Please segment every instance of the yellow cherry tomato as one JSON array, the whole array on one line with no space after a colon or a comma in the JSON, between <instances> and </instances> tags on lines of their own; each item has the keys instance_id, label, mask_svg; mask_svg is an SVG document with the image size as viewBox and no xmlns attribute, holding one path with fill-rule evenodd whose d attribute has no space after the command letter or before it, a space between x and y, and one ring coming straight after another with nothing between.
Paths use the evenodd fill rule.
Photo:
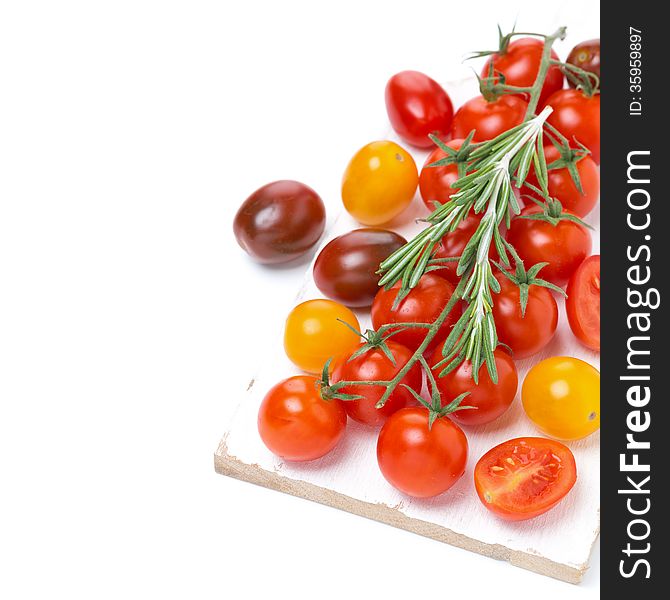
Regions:
<instances>
[{"instance_id":1,"label":"yellow cherry tomato","mask_svg":"<svg viewBox=\"0 0 670 600\"><path fill-rule=\"evenodd\" d=\"M387 223L406 209L414 197L418 183L418 171L412 156L396 143L389 141L377 141L366 145L353 156L344 173L342 184L342 197L345 208L360 223L373 226Z\"/></svg>"},{"instance_id":2,"label":"yellow cherry tomato","mask_svg":"<svg viewBox=\"0 0 670 600\"><path fill-rule=\"evenodd\" d=\"M319 299L304 302L296 306L289 314L286 321L284 337L284 345L287 356L297 367L309 373L317 374L321 372L326 361L332 357L330 372L338 360L354 352L360 343L360 338L342 323L338 319L347 323L356 330L360 330L360 325L355 315L350 309L339 303L331 300Z\"/></svg>"},{"instance_id":3,"label":"yellow cherry tomato","mask_svg":"<svg viewBox=\"0 0 670 600\"><path fill-rule=\"evenodd\" d=\"M563 440L576 440L587 436L600 428L600 374L598 370L584 361L570 357L552 357L539 362L528 372L522 386L522 401L526 414L541 431L552 437Z\"/></svg>"}]
</instances>

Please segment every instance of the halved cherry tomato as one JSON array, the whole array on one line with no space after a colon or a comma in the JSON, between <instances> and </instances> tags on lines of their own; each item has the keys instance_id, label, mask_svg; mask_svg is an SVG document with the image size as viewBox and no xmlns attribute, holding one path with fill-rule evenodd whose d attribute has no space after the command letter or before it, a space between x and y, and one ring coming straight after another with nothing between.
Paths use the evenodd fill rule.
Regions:
<instances>
[{"instance_id":1,"label":"halved cherry tomato","mask_svg":"<svg viewBox=\"0 0 670 600\"><path fill-rule=\"evenodd\" d=\"M395 75L388 81L385 92L386 106L389 118L394 129L403 140L415 146L426 148L431 147L433 143L428 136L432 133L441 137L449 132L453 115L453 105L448 95L438 83L423 73L409 70L401 72Z\"/></svg>"},{"instance_id":2,"label":"halved cherry tomato","mask_svg":"<svg viewBox=\"0 0 670 600\"><path fill-rule=\"evenodd\" d=\"M590 97L585 95L581 90L571 89L565 89L552 94L545 103L554 109L546 120L568 139L572 147L577 148L576 140L582 144L591 151L591 155L596 164L600 165L600 94L597 93Z\"/></svg>"},{"instance_id":3,"label":"halved cherry tomato","mask_svg":"<svg viewBox=\"0 0 670 600\"><path fill-rule=\"evenodd\" d=\"M459 366L442 377L438 375L445 366L434 368L434 374L441 396L443 405L448 404L461 394L465 392L471 392L461 403L465 406L473 406L475 409L462 409L450 414L450 418L464 425L481 425L491 422L507 411L515 397L518 385L518 375L514 362L508 353L498 348L494 352L495 363L498 375L498 384L493 382L485 365L481 367L478 376L479 383L475 383L472 374L472 365L470 361L464 361ZM433 367L443 359L442 352L443 342L435 349L430 363Z\"/></svg>"},{"instance_id":4,"label":"halved cherry tomato","mask_svg":"<svg viewBox=\"0 0 670 600\"><path fill-rule=\"evenodd\" d=\"M419 187L422 199L431 212L436 209L434 201L443 204L449 200L452 194L458 191L450 186L458 179L458 166L454 163L438 167L429 167L428 165L443 159L448 155L440 148L436 147L427 158L421 170L419 178ZM453 139L446 144L455 150L460 149L464 139Z\"/></svg>"},{"instance_id":5,"label":"halved cherry tomato","mask_svg":"<svg viewBox=\"0 0 670 600\"><path fill-rule=\"evenodd\" d=\"M545 434L561 440L575 440L588 436L600 428L600 372L587 362L571 357L556 356L546 359L533 366L527 374L522 385L522 401L525 412L534 424Z\"/></svg>"},{"instance_id":6,"label":"halved cherry tomato","mask_svg":"<svg viewBox=\"0 0 670 600\"><path fill-rule=\"evenodd\" d=\"M377 444L377 457L380 470L388 482L397 489L408 495L422 498L435 496L446 491L463 475L467 461L468 445L466 437L460 427L447 417L439 417L429 428L429 410L423 407L410 407L398 411L389 417L380 432Z\"/></svg>"},{"instance_id":7,"label":"halved cherry tomato","mask_svg":"<svg viewBox=\"0 0 670 600\"><path fill-rule=\"evenodd\" d=\"M550 196L560 201L564 209L568 210L579 217L584 217L592 211L596 204L600 193L600 174L597 166L590 156L584 156L575 163L582 187L583 193L578 190L569 172L567 167L548 170L548 192ZM546 160L548 165L560 158L560 151L551 143L544 148ZM526 180L536 187L540 186L532 168ZM529 189L528 194L538 197L533 191Z\"/></svg>"},{"instance_id":8,"label":"halved cherry tomato","mask_svg":"<svg viewBox=\"0 0 670 600\"><path fill-rule=\"evenodd\" d=\"M587 258L572 275L567 287L566 311L570 327L577 338L586 346L596 351L600 352L600 255L594 255Z\"/></svg>"},{"instance_id":9,"label":"halved cherry tomato","mask_svg":"<svg viewBox=\"0 0 670 600\"><path fill-rule=\"evenodd\" d=\"M383 288L378 292L372 305L371 312L372 324L377 330L381 325L407 322L412 323L431 323L435 321L451 298L455 290L453 286L446 280L431 273L423 275L418 283L400 303L395 309L393 305L402 283L398 282L388 290ZM406 346L411 350L416 350L424 340L427 330L422 328L408 328L394 335L393 340ZM462 302L459 301L452 309L430 344L427 350L431 350L438 343L446 338L462 313Z\"/></svg>"},{"instance_id":10,"label":"halved cherry tomato","mask_svg":"<svg viewBox=\"0 0 670 600\"><path fill-rule=\"evenodd\" d=\"M592 241L589 231L582 225L569 220L561 220L555 225L547 221L524 219L517 217L512 220L506 238L516 250L527 267L542 262L548 262L541 272L542 278L561 287L565 285L578 266L591 253ZM543 209L537 205L530 205L522 210L521 215L529 215L541 213Z\"/></svg>"},{"instance_id":11,"label":"halved cherry tomato","mask_svg":"<svg viewBox=\"0 0 670 600\"><path fill-rule=\"evenodd\" d=\"M395 232L383 229L361 228L349 232L333 239L321 250L315 262L313 270L314 282L323 294L348 306L355 307L371 306L378 289L378 283L380 276L377 271L381 262L405 244L407 240Z\"/></svg>"},{"instance_id":12,"label":"halved cherry tomato","mask_svg":"<svg viewBox=\"0 0 670 600\"><path fill-rule=\"evenodd\" d=\"M558 306L551 292L546 288L535 285L528 286L528 298L525 315L522 315L520 300L520 290L518 286L502 274L497 274L496 279L500 282L501 290L499 294L493 294L493 306L492 311L496 326L499 341L510 347L515 359L525 358L538 352L551 341L556 331L558 322ZM539 278L544 274L540 272Z\"/></svg>"},{"instance_id":13,"label":"halved cherry tomato","mask_svg":"<svg viewBox=\"0 0 670 600\"><path fill-rule=\"evenodd\" d=\"M317 299L303 302L292 309L286 320L284 336L284 346L287 356L297 367L309 373L320 373L325 363L329 358L333 358L330 368L331 372L336 361L343 356L351 354L359 344L359 337L338 320L345 322L358 331L360 326L355 314L348 308L332 300Z\"/></svg>"},{"instance_id":14,"label":"halved cherry tomato","mask_svg":"<svg viewBox=\"0 0 670 600\"><path fill-rule=\"evenodd\" d=\"M323 400L320 395L315 377L301 375L292 377L282 381L269 390L261 404L258 416L258 428L261 438L270 451L283 459L293 461L309 461L322 457L335 447L344 433L347 420L346 412L340 400Z\"/></svg>"},{"instance_id":15,"label":"halved cherry tomato","mask_svg":"<svg viewBox=\"0 0 670 600\"><path fill-rule=\"evenodd\" d=\"M575 484L577 476L575 459L569 448L557 441L536 437L523 437L510 440L494 447L481 457L475 466L474 475L475 486L480 499L486 508L501 518L511 521L518 521L533 518L548 511L562 500Z\"/></svg>"},{"instance_id":16,"label":"halved cherry tomato","mask_svg":"<svg viewBox=\"0 0 670 600\"><path fill-rule=\"evenodd\" d=\"M490 64L493 63L494 71L504 74L506 85L518 87L531 87L535 82L540 66L544 44L541 39L529 38L517 38L509 44L504 54L495 53L487 60L480 75L485 78L489 76ZM558 66L554 65L549 67L541 93L538 106L543 106L545 101L550 95L563 87L564 75ZM551 54L551 59L558 60L558 56L552 49Z\"/></svg>"},{"instance_id":17,"label":"halved cherry tomato","mask_svg":"<svg viewBox=\"0 0 670 600\"><path fill-rule=\"evenodd\" d=\"M348 415L356 421L373 426L379 426L392 414L398 410L416 404L414 397L404 384L420 393L422 384L422 372L418 361L402 379L383 406L379 409L375 406L385 391L384 387L365 385L345 386L338 391L346 394L361 395L362 399L343 401ZM393 379L414 354L407 347L388 339L386 343L395 361L395 366L380 348L372 348L354 359L345 359L338 364L333 372L332 383L343 381L387 381Z\"/></svg>"},{"instance_id":18,"label":"halved cherry tomato","mask_svg":"<svg viewBox=\"0 0 670 600\"><path fill-rule=\"evenodd\" d=\"M452 137L457 138L466 138L471 131L476 130L472 141L479 142L490 140L507 130L519 125L523 122L528 105L526 101L517 96L509 95L504 95L495 100L487 101L483 96L478 96L468 101L458 109L454 117L452 127Z\"/></svg>"},{"instance_id":19,"label":"halved cherry tomato","mask_svg":"<svg viewBox=\"0 0 670 600\"><path fill-rule=\"evenodd\" d=\"M357 152L346 167L342 182L342 197L345 208L356 220L365 225L374 226L387 223L404 211L409 205L414 197L418 183L418 171L412 156L400 146L390 141L377 141L366 145Z\"/></svg>"}]
</instances>

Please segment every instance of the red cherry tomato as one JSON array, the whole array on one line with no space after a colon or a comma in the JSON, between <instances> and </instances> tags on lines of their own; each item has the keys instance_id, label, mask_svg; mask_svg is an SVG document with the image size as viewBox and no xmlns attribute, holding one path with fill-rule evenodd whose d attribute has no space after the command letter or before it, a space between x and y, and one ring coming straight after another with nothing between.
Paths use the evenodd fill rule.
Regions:
<instances>
[{"instance_id":1,"label":"red cherry tomato","mask_svg":"<svg viewBox=\"0 0 670 600\"><path fill-rule=\"evenodd\" d=\"M589 156L585 156L575 163L583 191L583 195L577 188L569 172L567 167L548 170L548 192L550 196L559 200L564 208L579 217L583 217L590 213L596 205L600 191L600 173L593 159ZM560 158L560 151L552 144L544 147L547 166ZM527 181L536 187L540 187L533 169L528 175ZM531 189L528 194L538 197Z\"/></svg>"},{"instance_id":2,"label":"red cherry tomato","mask_svg":"<svg viewBox=\"0 0 670 600\"><path fill-rule=\"evenodd\" d=\"M558 306L551 292L546 288L536 285L529 285L528 290L528 299L524 316L522 316L519 287L502 274L497 274L496 278L501 286L501 292L493 295L493 306L492 311L496 326L499 341L510 347L515 359L525 358L538 352L551 341L556 331L558 322ZM540 272L539 277L543 277L544 270Z\"/></svg>"},{"instance_id":3,"label":"red cherry tomato","mask_svg":"<svg viewBox=\"0 0 670 600\"><path fill-rule=\"evenodd\" d=\"M359 385L342 387L339 391L346 394L361 395L363 399L343 401L348 416L359 422L373 426L379 426L392 414L398 410L416 404L414 397L402 384L406 385L420 393L422 384L422 373L419 363L415 363L392 393L382 408L375 407L386 389L377 386ZM395 360L395 367L381 349L373 348L352 360L342 362L336 366L331 381L335 383L341 381L373 381L378 380L387 381L393 379L412 357L413 351L389 339L386 343Z\"/></svg>"},{"instance_id":4,"label":"red cherry tomato","mask_svg":"<svg viewBox=\"0 0 670 600\"><path fill-rule=\"evenodd\" d=\"M486 508L504 520L517 521L533 518L548 511L561 501L574 485L577 477L575 459L569 448L557 441L536 437L524 437L510 440L493 448L481 457L475 466L474 475L475 486L480 499Z\"/></svg>"},{"instance_id":5,"label":"red cherry tomato","mask_svg":"<svg viewBox=\"0 0 670 600\"><path fill-rule=\"evenodd\" d=\"M529 87L534 84L539 70L544 44L542 40L533 38L518 38L511 42L504 54L494 53L486 62L481 73L481 77L488 77L491 61L494 65L494 70L503 74L507 85L518 87ZM550 95L563 87L564 76L558 66L550 66L540 95L539 106L543 106L545 101ZM552 49L551 54L552 59L558 60L558 56Z\"/></svg>"},{"instance_id":6,"label":"red cherry tomato","mask_svg":"<svg viewBox=\"0 0 670 600\"><path fill-rule=\"evenodd\" d=\"M478 376L478 383L474 382L472 375L472 365L470 361L464 361L459 366L442 377L438 376L444 365L434 369L434 374L441 396L443 405L447 405L463 392L471 392L462 402L463 406L473 406L475 409L463 409L450 414L450 418L464 425L481 425L491 422L507 411L515 397L518 385L518 375L514 362L509 354L499 349L495 349L494 355L498 378L497 384L492 381L485 364L481 366ZM443 360L442 349L443 343L436 348L430 363L432 367Z\"/></svg>"},{"instance_id":7,"label":"red cherry tomato","mask_svg":"<svg viewBox=\"0 0 670 600\"><path fill-rule=\"evenodd\" d=\"M454 231L444 235L434 253L434 258L448 258L459 257L462 253L466 245L478 227L482 218L482 214L470 213L458 226ZM459 284L459 278L456 273L457 269L457 261L443 263L440 269L432 272L434 274L444 278L455 286ZM498 260L499 256L494 243L492 243L489 249L489 257L494 260Z\"/></svg>"},{"instance_id":8,"label":"red cherry tomato","mask_svg":"<svg viewBox=\"0 0 670 600\"><path fill-rule=\"evenodd\" d=\"M591 252L592 242L590 234L584 226L568 220L561 220L555 225L545 221L522 219L517 217L513 219L507 234L507 239L516 250L527 267L542 262L549 262L541 271L542 278L561 287L565 285L575 270ZM527 215L541 213L543 209L535 204L522 209L521 215Z\"/></svg>"},{"instance_id":9,"label":"red cherry tomato","mask_svg":"<svg viewBox=\"0 0 670 600\"><path fill-rule=\"evenodd\" d=\"M271 452L288 461L307 461L319 458L331 451L337 444L345 430L347 414L340 400L323 400L316 385L317 378L309 376L302 375L291 377L282 381L269 390L261 404L258 416L258 430L263 442Z\"/></svg>"},{"instance_id":10,"label":"red cherry tomato","mask_svg":"<svg viewBox=\"0 0 670 600\"><path fill-rule=\"evenodd\" d=\"M447 417L437 418L429 429L429 410L423 407L404 408L391 415L380 431L377 446L377 457L380 470L388 482L397 489L408 495L421 498L435 496L446 491L463 475L467 460L468 445L466 437L461 428Z\"/></svg>"},{"instance_id":11,"label":"red cherry tomato","mask_svg":"<svg viewBox=\"0 0 670 600\"><path fill-rule=\"evenodd\" d=\"M576 270L571 277L567 287L566 311L570 327L576 337L586 346L596 351L600 352L600 255L594 255L587 258Z\"/></svg>"},{"instance_id":12,"label":"red cherry tomato","mask_svg":"<svg viewBox=\"0 0 670 600\"><path fill-rule=\"evenodd\" d=\"M397 308L392 308L402 282L397 282L390 290L380 289L376 296L371 309L372 324L376 329L385 324L409 322L418 323L431 323L435 321L451 298L455 289L448 281L432 274L424 274L416 286L400 303ZM409 328L394 335L393 340L406 346L413 351L419 347L425 338L426 329L418 328ZM462 313L462 302L459 301L452 309L427 349L431 349L442 340L446 338Z\"/></svg>"},{"instance_id":13,"label":"red cherry tomato","mask_svg":"<svg viewBox=\"0 0 670 600\"><path fill-rule=\"evenodd\" d=\"M451 195L458 191L450 186L459 178L458 173L458 165L454 163L448 165L437 167L429 167L429 165L447 157L446 153L437 146L427 158L421 170L419 178L419 186L422 199L431 212L436 209L433 200L443 204L450 200ZM446 144L455 150L459 150L463 143L463 139L454 139Z\"/></svg>"},{"instance_id":14,"label":"red cherry tomato","mask_svg":"<svg viewBox=\"0 0 670 600\"><path fill-rule=\"evenodd\" d=\"M548 98L546 104L554 109L546 120L563 134L575 148L578 147L574 140L578 141L591 151L591 155L596 164L600 165L600 93L587 97L582 91L573 89L565 89L557 92Z\"/></svg>"},{"instance_id":15,"label":"red cherry tomato","mask_svg":"<svg viewBox=\"0 0 670 600\"><path fill-rule=\"evenodd\" d=\"M332 240L321 250L314 264L313 275L315 283L323 294L350 307L359 307L370 306L378 290L380 275L376 273L381 262L407 242L403 237L391 231L371 228L362 228L347 233Z\"/></svg>"},{"instance_id":16,"label":"red cherry tomato","mask_svg":"<svg viewBox=\"0 0 670 600\"><path fill-rule=\"evenodd\" d=\"M453 116L453 106L449 97L442 87L432 79L424 74L416 71L404 71L395 75L388 81L385 92L386 108L393 128L404 141L416 146L426 148L431 147L433 143L428 136L431 132L441 138L449 131Z\"/></svg>"},{"instance_id":17,"label":"red cherry tomato","mask_svg":"<svg viewBox=\"0 0 670 600\"><path fill-rule=\"evenodd\" d=\"M460 107L454 117L452 127L452 137L457 138L466 138L471 131L476 130L472 141L479 142L493 139L503 132L516 126L523 122L528 105L526 101L517 96L504 95L493 101L488 101L481 96L473 98Z\"/></svg>"}]
</instances>

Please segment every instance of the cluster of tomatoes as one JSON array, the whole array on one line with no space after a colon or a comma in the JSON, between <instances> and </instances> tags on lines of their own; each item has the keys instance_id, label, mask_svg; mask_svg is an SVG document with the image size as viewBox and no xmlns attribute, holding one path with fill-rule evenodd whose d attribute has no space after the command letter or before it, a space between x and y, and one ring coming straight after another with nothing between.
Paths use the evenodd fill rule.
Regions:
<instances>
[{"instance_id":1,"label":"cluster of tomatoes","mask_svg":"<svg viewBox=\"0 0 670 600\"><path fill-rule=\"evenodd\" d=\"M378 228L399 216L414 198L417 188L430 211L456 193L451 185L463 174L469 145L493 138L524 121L528 103L525 94L484 94L468 101L454 113L450 97L433 79L413 70L392 76L386 88L386 106L392 126L404 141L417 147L431 147L430 133L448 145L434 150L419 173L411 154L393 141L377 141L356 152L344 174L342 188L343 206L363 227L331 240L320 252L313 266L314 282L327 299L308 300L293 308L286 320L284 346L288 358L305 373L279 382L266 395L259 409L258 426L261 439L272 452L288 461L310 461L324 456L339 443L349 418L379 430L376 454L382 475L397 489L416 498L442 494L464 474L469 446L461 426L472 428L497 420L512 404L520 382L514 360L531 356L546 347L555 334L560 314L553 290L567 286L566 312L573 332L587 347L599 351L600 256L591 256L591 235L581 219L595 207L599 193L599 92L564 88L564 69L552 62L538 104L553 106L550 122L570 144L546 144L549 194L555 201L539 202L537 179L529 178L529 187L518 194L529 201L519 217L514 218L505 236L521 258L513 271L496 274L501 290L494 298L493 313L500 343L494 354L498 379L495 383L484 366L474 380L470 361L444 374L442 346L464 307L458 301L418 362L414 356L427 331L452 297L459 279L453 262L423 275L416 286L399 303L400 282L388 289L378 287L380 263L407 242L395 232ZM541 431L554 439L531 437L514 439L493 448L478 460L474 485L484 505L503 518L517 520L540 515L560 501L576 481L575 461L569 448L556 440L580 439L599 429L599 373L592 365L571 357L554 357L539 362L529 371L522 385L522 402L526 413ZM325 207L315 191L299 182L279 181L260 188L245 201L234 220L236 240L253 258L264 263L286 262L304 253L319 240L325 225ZM481 75L517 87L532 87L540 67L543 41L522 37L489 57ZM443 238L435 257L459 257L477 228L482 215L472 214ZM577 46L569 58L573 64L599 76L599 43L592 41ZM425 374L435 381L443 408L440 412L421 399ZM369 307L373 328L363 334L353 309ZM386 387L377 383L394 380L409 362L414 362L381 405Z\"/></svg>"}]
</instances>

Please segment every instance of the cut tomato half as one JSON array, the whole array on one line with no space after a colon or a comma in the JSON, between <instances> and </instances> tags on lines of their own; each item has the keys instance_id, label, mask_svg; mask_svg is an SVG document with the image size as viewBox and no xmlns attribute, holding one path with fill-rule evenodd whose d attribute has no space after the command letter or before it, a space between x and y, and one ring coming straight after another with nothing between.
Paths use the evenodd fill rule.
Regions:
<instances>
[{"instance_id":1,"label":"cut tomato half","mask_svg":"<svg viewBox=\"0 0 670 600\"><path fill-rule=\"evenodd\" d=\"M548 511L564 498L576 482L576 466L573 454L564 444L550 439L535 437L523 437L510 440L493 448L480 458L474 470L474 479L477 492L484 506L501 518L512 521L518 521L533 518Z\"/></svg>"},{"instance_id":2,"label":"cut tomato half","mask_svg":"<svg viewBox=\"0 0 670 600\"><path fill-rule=\"evenodd\" d=\"M569 281L567 288L566 311L570 327L576 337L586 346L600 352L600 255L594 255L585 259L573 274Z\"/></svg>"}]
</instances>

